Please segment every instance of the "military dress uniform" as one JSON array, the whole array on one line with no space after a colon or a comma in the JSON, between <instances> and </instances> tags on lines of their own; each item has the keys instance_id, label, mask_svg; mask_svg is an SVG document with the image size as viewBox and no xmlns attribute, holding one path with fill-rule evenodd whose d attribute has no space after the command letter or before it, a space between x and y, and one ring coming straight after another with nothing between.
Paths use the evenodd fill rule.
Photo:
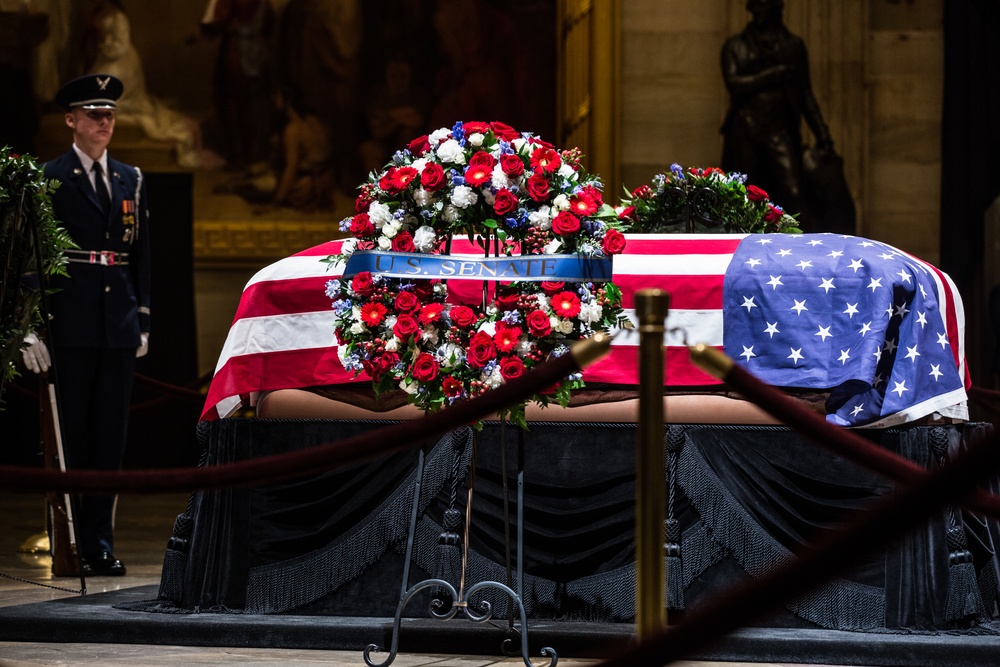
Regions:
<instances>
[{"instance_id":1,"label":"military dress uniform","mask_svg":"<svg viewBox=\"0 0 1000 667\"><path fill-rule=\"evenodd\" d=\"M150 331L150 236L146 188L140 169L107 157L106 186L100 173L94 180L83 162L92 161L72 147L65 154L43 165L45 177L61 182L52 197L55 217L80 249L67 251L68 277L54 276L50 285L55 291L49 299L51 346L62 421L65 463L68 469L119 469L123 459L136 353L142 342L140 334ZM114 495L82 497L74 522L78 550L87 563L95 563L94 573L107 574L107 560L113 552ZM108 190L104 202L93 183ZM124 574L124 567L115 558L118 568L110 574Z\"/></svg>"}]
</instances>

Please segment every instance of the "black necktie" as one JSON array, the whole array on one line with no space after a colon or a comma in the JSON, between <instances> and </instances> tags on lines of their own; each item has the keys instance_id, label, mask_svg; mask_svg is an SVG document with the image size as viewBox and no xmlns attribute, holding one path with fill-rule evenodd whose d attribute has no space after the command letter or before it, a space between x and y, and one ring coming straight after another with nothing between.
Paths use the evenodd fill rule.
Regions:
<instances>
[{"instance_id":1,"label":"black necktie","mask_svg":"<svg viewBox=\"0 0 1000 667\"><path fill-rule=\"evenodd\" d=\"M103 170L100 162L95 161L93 165L95 189L103 211L106 215L110 208L111 202L108 187L103 174Z\"/></svg>"}]
</instances>

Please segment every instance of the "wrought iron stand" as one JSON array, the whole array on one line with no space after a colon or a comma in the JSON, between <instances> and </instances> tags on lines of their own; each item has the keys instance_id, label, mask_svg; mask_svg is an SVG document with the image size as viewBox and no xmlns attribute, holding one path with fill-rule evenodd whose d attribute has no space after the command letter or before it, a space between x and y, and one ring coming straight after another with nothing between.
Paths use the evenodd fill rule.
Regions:
<instances>
[{"instance_id":1,"label":"wrought iron stand","mask_svg":"<svg viewBox=\"0 0 1000 667\"><path fill-rule=\"evenodd\" d=\"M405 557L400 599L395 613L389 654L381 663L373 662L372 654L384 651L377 644L369 644L364 651L364 660L369 667L386 667L393 662L397 654L401 620L404 608L417 593L426 589L444 590L451 599L450 608L440 595L432 599L429 611L432 617L441 620L450 620L462 612L467 619L476 622L484 622L492 619L492 610L488 601L483 600L476 605L470 603L472 596L481 590L495 588L510 597L512 603L508 631L520 635L520 654L527 667L535 667L529 658L528 651L526 610L522 601L523 585L523 516L524 476L523 431L518 431L516 558L516 591L510 585L494 581L481 581L465 589L465 580L468 566L469 532L475 476L477 437L473 435L464 532L461 574L458 591L449 581L434 578L423 580L409 587L409 573L414 544L420 494L424 469L424 451L420 450ZM511 575L507 478L508 474L505 423L501 422L501 454L503 470L505 527L508 581ZM555 667L558 660L556 650L544 646L541 650L542 656L551 658L547 667ZM512 640L508 638L503 641L502 650L506 655L514 655ZM514 604L518 610L520 622L520 633L514 628Z\"/></svg>"}]
</instances>

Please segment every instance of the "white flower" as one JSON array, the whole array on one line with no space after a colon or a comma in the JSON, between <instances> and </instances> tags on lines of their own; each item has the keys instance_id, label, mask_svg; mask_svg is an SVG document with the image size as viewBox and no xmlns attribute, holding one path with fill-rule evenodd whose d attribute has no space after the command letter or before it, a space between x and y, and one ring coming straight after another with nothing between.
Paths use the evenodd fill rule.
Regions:
<instances>
[{"instance_id":1,"label":"white flower","mask_svg":"<svg viewBox=\"0 0 1000 667\"><path fill-rule=\"evenodd\" d=\"M523 359L527 357L533 350L535 346L529 338L521 338L518 343L515 351L517 355Z\"/></svg>"},{"instance_id":2,"label":"white flower","mask_svg":"<svg viewBox=\"0 0 1000 667\"><path fill-rule=\"evenodd\" d=\"M495 199L495 193L491 190L487 188L483 190L483 197L486 204L491 207L493 206Z\"/></svg>"},{"instance_id":3,"label":"white flower","mask_svg":"<svg viewBox=\"0 0 1000 667\"><path fill-rule=\"evenodd\" d=\"M426 166L429 162L427 158L422 157L413 161L410 166L411 166L419 172L423 173L422 172Z\"/></svg>"},{"instance_id":4,"label":"white flower","mask_svg":"<svg viewBox=\"0 0 1000 667\"><path fill-rule=\"evenodd\" d=\"M381 202L375 201L370 204L368 212L369 217L374 226L378 229L382 227L387 222L392 221L392 214L388 206Z\"/></svg>"},{"instance_id":5,"label":"white flower","mask_svg":"<svg viewBox=\"0 0 1000 667\"><path fill-rule=\"evenodd\" d=\"M346 256L353 254L357 247L358 239L354 238L349 238L344 241L342 245L341 250L342 254Z\"/></svg>"},{"instance_id":6,"label":"white flower","mask_svg":"<svg viewBox=\"0 0 1000 667\"><path fill-rule=\"evenodd\" d=\"M381 238L389 239L394 238L397 234L401 225L400 225L398 220L394 220L389 223L383 226L382 231L383 236L380 238L380 245L381 247Z\"/></svg>"},{"instance_id":7,"label":"white flower","mask_svg":"<svg viewBox=\"0 0 1000 667\"><path fill-rule=\"evenodd\" d=\"M520 154L524 154L524 149L527 143L523 137L519 137L510 142L512 147L516 152Z\"/></svg>"},{"instance_id":8,"label":"white flower","mask_svg":"<svg viewBox=\"0 0 1000 667\"><path fill-rule=\"evenodd\" d=\"M488 321L482 323L478 330L480 332L484 332L493 337L496 333L496 326L495 322Z\"/></svg>"},{"instance_id":9,"label":"white flower","mask_svg":"<svg viewBox=\"0 0 1000 667\"><path fill-rule=\"evenodd\" d=\"M381 250L390 250L392 246L391 239L383 235L378 238L378 245Z\"/></svg>"},{"instance_id":10,"label":"white flower","mask_svg":"<svg viewBox=\"0 0 1000 667\"><path fill-rule=\"evenodd\" d=\"M547 230L551 228L551 221L550 208L546 205L542 205L537 211L533 211L529 214L528 219L529 225L539 228L543 230Z\"/></svg>"},{"instance_id":11,"label":"white flower","mask_svg":"<svg viewBox=\"0 0 1000 667\"><path fill-rule=\"evenodd\" d=\"M433 201L433 194L422 187L420 187L414 191L413 197L415 202L418 206L425 207Z\"/></svg>"},{"instance_id":12,"label":"white flower","mask_svg":"<svg viewBox=\"0 0 1000 667\"><path fill-rule=\"evenodd\" d=\"M465 164L465 157L464 150L460 144L454 139L447 139L437 148L436 153L439 159L444 163Z\"/></svg>"},{"instance_id":13,"label":"white flower","mask_svg":"<svg viewBox=\"0 0 1000 667\"><path fill-rule=\"evenodd\" d=\"M359 322L356 322L351 325L350 329L351 335L361 335L366 330L363 324Z\"/></svg>"},{"instance_id":14,"label":"white flower","mask_svg":"<svg viewBox=\"0 0 1000 667\"><path fill-rule=\"evenodd\" d=\"M578 172L570 165L564 162L562 162L557 172L558 175L569 181L576 181L578 177Z\"/></svg>"},{"instance_id":15,"label":"white flower","mask_svg":"<svg viewBox=\"0 0 1000 667\"><path fill-rule=\"evenodd\" d=\"M453 343L446 343L437 349L437 356L444 368L450 368L460 362L464 357L462 348L458 345Z\"/></svg>"},{"instance_id":16,"label":"white flower","mask_svg":"<svg viewBox=\"0 0 1000 667\"><path fill-rule=\"evenodd\" d=\"M449 204L443 209L442 216L445 221L451 223L458 221L460 217L460 213L458 209L454 206Z\"/></svg>"},{"instance_id":17,"label":"white flower","mask_svg":"<svg viewBox=\"0 0 1000 667\"><path fill-rule=\"evenodd\" d=\"M553 239L552 241L547 244L544 248L545 254L553 254L557 253L562 244L561 240L557 239Z\"/></svg>"},{"instance_id":18,"label":"white flower","mask_svg":"<svg viewBox=\"0 0 1000 667\"><path fill-rule=\"evenodd\" d=\"M485 135L479 132L475 132L468 136L467 139L468 143L476 147L481 147L485 139Z\"/></svg>"},{"instance_id":19,"label":"white flower","mask_svg":"<svg viewBox=\"0 0 1000 667\"><path fill-rule=\"evenodd\" d=\"M570 204L569 199L566 194L559 194L553 199L552 208L557 212L567 210L570 208Z\"/></svg>"},{"instance_id":20,"label":"white flower","mask_svg":"<svg viewBox=\"0 0 1000 667\"><path fill-rule=\"evenodd\" d=\"M502 167L499 163L494 166L491 176L491 183L494 188L499 189L509 188L511 181L509 177L503 170Z\"/></svg>"},{"instance_id":21,"label":"white flower","mask_svg":"<svg viewBox=\"0 0 1000 667\"><path fill-rule=\"evenodd\" d=\"M457 207L463 209L475 204L478 200L478 196L471 187L460 185L454 188L451 197L452 204Z\"/></svg>"},{"instance_id":22,"label":"white flower","mask_svg":"<svg viewBox=\"0 0 1000 667\"><path fill-rule=\"evenodd\" d=\"M563 334L570 334L573 332L574 326L573 322L568 319L559 319L558 326L554 327L557 331Z\"/></svg>"},{"instance_id":23,"label":"white flower","mask_svg":"<svg viewBox=\"0 0 1000 667\"><path fill-rule=\"evenodd\" d=\"M543 293L536 293L534 296L537 304L537 308L544 311L549 308L550 300L548 296Z\"/></svg>"},{"instance_id":24,"label":"white flower","mask_svg":"<svg viewBox=\"0 0 1000 667\"><path fill-rule=\"evenodd\" d=\"M504 380L499 366L497 366L487 378L484 378L485 383L491 388L496 388L503 384Z\"/></svg>"},{"instance_id":25,"label":"white flower","mask_svg":"<svg viewBox=\"0 0 1000 667\"><path fill-rule=\"evenodd\" d=\"M398 351L400 341L396 336L392 336L385 344L385 350L390 352L394 352Z\"/></svg>"},{"instance_id":26,"label":"white flower","mask_svg":"<svg viewBox=\"0 0 1000 667\"><path fill-rule=\"evenodd\" d=\"M418 389L419 383L415 381L411 383L407 382L407 378L405 378L399 382L399 388L408 394L412 395L417 393Z\"/></svg>"},{"instance_id":27,"label":"white flower","mask_svg":"<svg viewBox=\"0 0 1000 667\"><path fill-rule=\"evenodd\" d=\"M451 136L451 130L447 128L441 128L436 130L429 135L428 140L432 147L437 147L441 141Z\"/></svg>"},{"instance_id":28,"label":"white flower","mask_svg":"<svg viewBox=\"0 0 1000 667\"><path fill-rule=\"evenodd\" d=\"M434 247L437 237L435 230L429 226L425 225L416 229L413 235L413 241L414 245L419 252L426 253L430 252Z\"/></svg>"},{"instance_id":29,"label":"white flower","mask_svg":"<svg viewBox=\"0 0 1000 667\"><path fill-rule=\"evenodd\" d=\"M590 302L581 304L581 309L578 317L583 322L591 324L600 320L602 316L603 310L602 306L594 300Z\"/></svg>"},{"instance_id":30,"label":"white flower","mask_svg":"<svg viewBox=\"0 0 1000 667\"><path fill-rule=\"evenodd\" d=\"M383 328L388 331L392 331L396 323L397 319L397 315L391 314L393 315L387 315L383 323ZM397 347L399 343L397 338L393 337L396 341Z\"/></svg>"}]
</instances>

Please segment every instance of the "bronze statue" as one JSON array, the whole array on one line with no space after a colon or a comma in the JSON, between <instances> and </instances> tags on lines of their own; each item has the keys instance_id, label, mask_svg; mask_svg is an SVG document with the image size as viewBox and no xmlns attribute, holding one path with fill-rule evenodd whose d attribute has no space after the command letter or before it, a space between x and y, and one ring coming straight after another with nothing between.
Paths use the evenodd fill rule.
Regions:
<instances>
[{"instance_id":1,"label":"bronze statue","mask_svg":"<svg viewBox=\"0 0 1000 667\"><path fill-rule=\"evenodd\" d=\"M784 0L748 0L746 7L753 17L743 31L726 40L721 53L723 77L732 102L721 130L724 136L722 170L744 173L789 213L799 213L800 228L807 232L833 231L843 233L854 233L854 207L844 182L841 158L833 151L833 142L811 87L807 51L803 40L789 31L783 22ZM803 117L814 135L815 145L806 150L801 131Z\"/></svg>"}]
</instances>

